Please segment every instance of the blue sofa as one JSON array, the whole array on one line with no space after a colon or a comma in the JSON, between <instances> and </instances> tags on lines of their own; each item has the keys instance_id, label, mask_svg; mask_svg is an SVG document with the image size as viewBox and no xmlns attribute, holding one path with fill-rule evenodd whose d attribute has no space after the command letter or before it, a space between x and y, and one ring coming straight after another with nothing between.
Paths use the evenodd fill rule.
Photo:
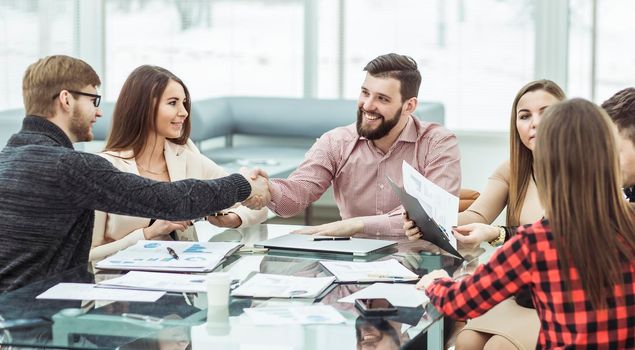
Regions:
<instances>
[{"instance_id":1,"label":"blue sofa","mask_svg":"<svg viewBox=\"0 0 635 350\"><path fill-rule=\"evenodd\" d=\"M309 147L325 132L336 127L350 124L356 120L356 101L350 100L258 97L221 97L195 101L191 110L192 127L191 139L197 143L204 154L230 171L237 171L241 166L252 167L257 166L267 170L271 177L285 177L299 165ZM24 114L22 109L13 109L0 112L0 140L3 146L10 135L19 130ZM444 124L444 108L441 103L421 102L415 114L424 120ZM114 102L102 102L103 117L94 126L95 140L105 140L111 125L111 117L114 107Z\"/></svg>"}]
</instances>

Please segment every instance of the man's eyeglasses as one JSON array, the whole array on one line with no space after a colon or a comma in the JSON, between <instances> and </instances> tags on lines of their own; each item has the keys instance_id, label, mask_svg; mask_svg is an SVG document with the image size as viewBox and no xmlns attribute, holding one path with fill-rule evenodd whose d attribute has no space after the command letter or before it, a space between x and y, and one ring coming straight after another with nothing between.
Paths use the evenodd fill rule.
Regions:
<instances>
[{"instance_id":1,"label":"man's eyeglasses","mask_svg":"<svg viewBox=\"0 0 635 350\"><path fill-rule=\"evenodd\" d=\"M83 92L71 90L66 90L72 94L76 94L84 96L86 96L94 98L93 103L95 107L99 107L101 99L101 95L94 94ZM53 99L57 98L60 94L61 92L53 96Z\"/></svg>"}]
</instances>

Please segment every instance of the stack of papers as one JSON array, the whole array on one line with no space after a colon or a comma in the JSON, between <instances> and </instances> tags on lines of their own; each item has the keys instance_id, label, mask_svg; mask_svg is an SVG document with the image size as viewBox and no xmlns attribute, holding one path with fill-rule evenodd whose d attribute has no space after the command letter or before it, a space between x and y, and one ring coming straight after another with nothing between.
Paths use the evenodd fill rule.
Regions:
<instances>
[{"instance_id":1,"label":"stack of papers","mask_svg":"<svg viewBox=\"0 0 635 350\"><path fill-rule=\"evenodd\" d=\"M355 299L374 298L387 298L393 306L403 307L417 307L426 304L429 300L424 291L420 290L417 290L415 284L399 284L375 283L365 288L346 297L339 299L338 302L347 303L354 303Z\"/></svg>"},{"instance_id":2,"label":"stack of papers","mask_svg":"<svg viewBox=\"0 0 635 350\"><path fill-rule=\"evenodd\" d=\"M59 283L36 297L36 299L78 300L95 300L118 301L145 302L154 302L166 293L165 292L153 291L144 291L117 289L97 288L95 284L71 283Z\"/></svg>"},{"instance_id":3,"label":"stack of papers","mask_svg":"<svg viewBox=\"0 0 635 350\"><path fill-rule=\"evenodd\" d=\"M232 296L238 296L260 298L316 298L334 282L335 277L301 277L258 273L243 283L232 292Z\"/></svg>"},{"instance_id":4,"label":"stack of papers","mask_svg":"<svg viewBox=\"0 0 635 350\"><path fill-rule=\"evenodd\" d=\"M344 323L346 320L339 312L329 305L323 305L316 304L308 306L269 307L253 308L244 309L245 314L250 318L253 323L258 325L309 324L333 324Z\"/></svg>"},{"instance_id":5,"label":"stack of papers","mask_svg":"<svg viewBox=\"0 0 635 350\"><path fill-rule=\"evenodd\" d=\"M357 262L335 261L320 261L320 263L336 277L339 282L376 282L381 281L402 282L415 281L419 279L417 275L406 268L395 259L389 259L391 260L372 262Z\"/></svg>"},{"instance_id":6,"label":"stack of papers","mask_svg":"<svg viewBox=\"0 0 635 350\"><path fill-rule=\"evenodd\" d=\"M243 244L231 242L197 242L151 241L143 240L99 262L95 266L99 269L163 271L190 272L206 272L211 271L219 265L225 257L238 250ZM169 250L171 249L176 257Z\"/></svg>"},{"instance_id":7,"label":"stack of papers","mask_svg":"<svg viewBox=\"0 0 635 350\"><path fill-rule=\"evenodd\" d=\"M171 292L185 292L189 293L206 292L205 275L196 275L173 273L131 271L124 275L113 279L98 282L98 287L113 288L120 288L146 290L153 290Z\"/></svg>"}]
</instances>

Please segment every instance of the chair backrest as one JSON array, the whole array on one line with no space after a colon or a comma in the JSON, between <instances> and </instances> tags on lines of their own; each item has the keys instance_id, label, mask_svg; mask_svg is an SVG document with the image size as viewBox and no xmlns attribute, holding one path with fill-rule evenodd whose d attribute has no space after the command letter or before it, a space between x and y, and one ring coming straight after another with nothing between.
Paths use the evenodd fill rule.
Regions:
<instances>
[{"instance_id":1,"label":"chair backrest","mask_svg":"<svg viewBox=\"0 0 635 350\"><path fill-rule=\"evenodd\" d=\"M266 136L276 136L310 138L316 138L336 127L347 125L355 121L357 108L355 100L261 97L226 97L201 100L193 102L192 121L194 125L203 125L203 127L193 127L192 139L200 140L235 134ZM424 120L444 124L444 109L443 104L434 102L422 102L414 114Z\"/></svg>"},{"instance_id":2,"label":"chair backrest","mask_svg":"<svg viewBox=\"0 0 635 350\"><path fill-rule=\"evenodd\" d=\"M192 124L191 139L198 141L236 134L282 137L315 138L319 137L324 133L336 127L347 125L354 122L356 118L356 101L350 100L260 97L220 97L193 101L190 117ZM105 140L111 127L115 103L103 101L101 106L102 116L93 126L93 132L96 140ZM444 104L432 102L422 102L415 113L421 119L442 124L444 123Z\"/></svg>"},{"instance_id":3,"label":"chair backrest","mask_svg":"<svg viewBox=\"0 0 635 350\"><path fill-rule=\"evenodd\" d=\"M21 129L23 120L25 116L24 110L20 108L16 109L5 110L0 112L0 149L3 148L10 137Z\"/></svg>"}]
</instances>

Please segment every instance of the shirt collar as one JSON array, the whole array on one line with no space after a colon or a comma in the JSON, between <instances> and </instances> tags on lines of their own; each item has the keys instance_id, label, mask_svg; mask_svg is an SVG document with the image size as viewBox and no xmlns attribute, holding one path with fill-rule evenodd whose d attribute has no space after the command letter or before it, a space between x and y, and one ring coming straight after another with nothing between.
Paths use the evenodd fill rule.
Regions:
<instances>
[{"instance_id":1,"label":"shirt collar","mask_svg":"<svg viewBox=\"0 0 635 350\"><path fill-rule=\"evenodd\" d=\"M57 143L67 148L73 149L73 145L71 141L66 133L56 125L44 117L37 116L33 115L27 115L23 121L22 130L31 132L40 133L45 135L52 139Z\"/></svg>"}]
</instances>

